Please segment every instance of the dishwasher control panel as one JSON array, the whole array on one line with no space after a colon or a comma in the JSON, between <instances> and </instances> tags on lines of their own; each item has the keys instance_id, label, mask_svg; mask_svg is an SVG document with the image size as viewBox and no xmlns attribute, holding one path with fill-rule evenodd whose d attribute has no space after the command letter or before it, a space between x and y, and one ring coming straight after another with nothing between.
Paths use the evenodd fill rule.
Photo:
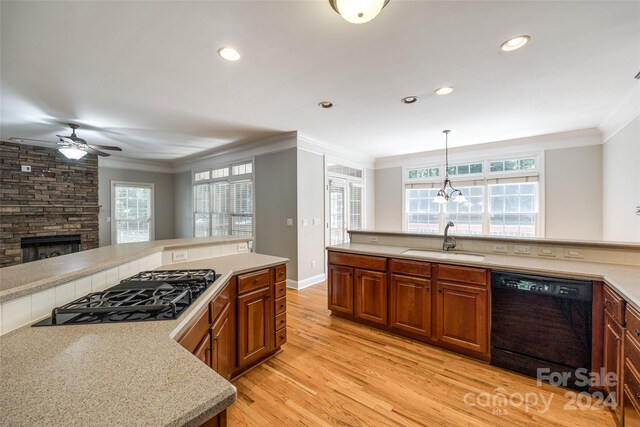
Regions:
<instances>
[{"instance_id":1,"label":"dishwasher control panel","mask_svg":"<svg viewBox=\"0 0 640 427\"><path fill-rule=\"evenodd\" d=\"M509 289L520 292L533 293L572 299L591 300L592 283L587 281L580 281L569 279L565 279L554 277L549 277L525 275L507 272L492 272L492 287L495 288Z\"/></svg>"}]
</instances>

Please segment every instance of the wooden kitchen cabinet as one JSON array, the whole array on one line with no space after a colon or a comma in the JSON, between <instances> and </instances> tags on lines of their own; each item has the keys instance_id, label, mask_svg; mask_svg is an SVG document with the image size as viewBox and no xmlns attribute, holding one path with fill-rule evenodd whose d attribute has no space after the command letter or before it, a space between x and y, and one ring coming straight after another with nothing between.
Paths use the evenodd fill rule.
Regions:
<instances>
[{"instance_id":1,"label":"wooden kitchen cabinet","mask_svg":"<svg viewBox=\"0 0 640 427\"><path fill-rule=\"evenodd\" d=\"M208 366L211 366L211 338L208 333L195 350L193 354L204 363Z\"/></svg>"},{"instance_id":2,"label":"wooden kitchen cabinet","mask_svg":"<svg viewBox=\"0 0 640 427\"><path fill-rule=\"evenodd\" d=\"M229 315L230 309L227 304L215 321L211 328L210 336L211 348L211 367L219 374L226 379L230 379L231 369L231 343L232 335L231 320Z\"/></svg>"},{"instance_id":3,"label":"wooden kitchen cabinet","mask_svg":"<svg viewBox=\"0 0 640 427\"><path fill-rule=\"evenodd\" d=\"M267 286L238 296L237 301L238 318L237 319L237 348L238 368L242 368L266 355L273 349L274 337L274 322L273 307L271 297L271 288Z\"/></svg>"},{"instance_id":4,"label":"wooden kitchen cabinet","mask_svg":"<svg viewBox=\"0 0 640 427\"><path fill-rule=\"evenodd\" d=\"M462 349L482 354L486 354L488 350L488 308L487 310L488 300L487 290L479 287L447 282L437 281L437 339L439 343L443 343L455 348Z\"/></svg>"},{"instance_id":5,"label":"wooden kitchen cabinet","mask_svg":"<svg viewBox=\"0 0 640 427\"><path fill-rule=\"evenodd\" d=\"M408 276L399 274L391 274L390 293L390 327L396 329L420 335L428 338L432 336L431 326L432 310L432 293L431 280L425 278Z\"/></svg>"},{"instance_id":6,"label":"wooden kitchen cabinet","mask_svg":"<svg viewBox=\"0 0 640 427\"><path fill-rule=\"evenodd\" d=\"M605 372L615 374L617 381L613 385L605 383L604 387L606 392L609 394L610 400L617 407L614 413L620 422L621 416L620 400L622 385L621 377L622 369L623 341L622 340L623 328L609 313L605 313L603 344L603 361Z\"/></svg>"},{"instance_id":7,"label":"wooden kitchen cabinet","mask_svg":"<svg viewBox=\"0 0 640 427\"><path fill-rule=\"evenodd\" d=\"M354 272L353 268L333 265L329 265L328 271L329 275L328 286L328 308L331 310L351 315L354 315Z\"/></svg>"},{"instance_id":8,"label":"wooden kitchen cabinet","mask_svg":"<svg viewBox=\"0 0 640 427\"><path fill-rule=\"evenodd\" d=\"M355 300L355 314L357 318L384 325L387 325L387 297L388 293L387 286L387 274L384 272L379 272L359 269L355 269L355 287L356 291Z\"/></svg>"}]
</instances>

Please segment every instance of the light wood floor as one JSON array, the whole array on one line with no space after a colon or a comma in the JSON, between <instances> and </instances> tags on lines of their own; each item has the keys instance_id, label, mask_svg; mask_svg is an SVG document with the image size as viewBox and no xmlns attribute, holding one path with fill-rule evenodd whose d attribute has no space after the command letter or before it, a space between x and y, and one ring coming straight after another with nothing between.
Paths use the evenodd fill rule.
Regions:
<instances>
[{"instance_id":1,"label":"light wood floor","mask_svg":"<svg viewBox=\"0 0 640 427\"><path fill-rule=\"evenodd\" d=\"M328 426L332 425L359 426L615 426L610 414L600 409L567 410L563 407L571 401L563 395L568 391L545 385L538 387L535 380L420 343L387 334L352 322L330 316L326 306L326 284L321 284L299 291L287 290L288 343L283 346L283 352L235 381L239 396L228 412L230 426ZM478 396L499 396L499 392L512 397L516 405L520 402L516 393L529 393L530 403L535 395L553 399L546 413L537 413L544 405L538 404L526 411L524 406L506 405L473 406L465 405L464 396L469 393L467 401L474 403Z\"/></svg>"}]
</instances>

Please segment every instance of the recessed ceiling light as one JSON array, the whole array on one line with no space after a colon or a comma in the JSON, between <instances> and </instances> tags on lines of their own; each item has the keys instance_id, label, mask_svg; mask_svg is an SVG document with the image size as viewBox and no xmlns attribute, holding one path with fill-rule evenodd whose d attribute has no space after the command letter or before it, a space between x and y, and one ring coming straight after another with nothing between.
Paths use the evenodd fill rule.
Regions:
<instances>
[{"instance_id":1,"label":"recessed ceiling light","mask_svg":"<svg viewBox=\"0 0 640 427\"><path fill-rule=\"evenodd\" d=\"M228 47L223 47L219 49L218 48L218 52L219 56L226 60L231 61L237 61L240 59L240 55L238 51L232 48Z\"/></svg>"},{"instance_id":2,"label":"recessed ceiling light","mask_svg":"<svg viewBox=\"0 0 640 427\"><path fill-rule=\"evenodd\" d=\"M454 89L451 87L442 87L435 90L435 94L440 95L447 95L453 92Z\"/></svg>"},{"instance_id":3,"label":"recessed ceiling light","mask_svg":"<svg viewBox=\"0 0 640 427\"><path fill-rule=\"evenodd\" d=\"M500 47L502 51L511 51L516 50L522 47L528 43L531 37L527 35L521 35L510 39L504 42Z\"/></svg>"},{"instance_id":4,"label":"recessed ceiling light","mask_svg":"<svg viewBox=\"0 0 640 427\"><path fill-rule=\"evenodd\" d=\"M333 103L329 101L323 101L318 104L321 108L327 109L333 107Z\"/></svg>"},{"instance_id":5,"label":"recessed ceiling light","mask_svg":"<svg viewBox=\"0 0 640 427\"><path fill-rule=\"evenodd\" d=\"M418 98L414 96L410 96L402 99L401 102L405 104L412 104L416 102L417 102Z\"/></svg>"}]
</instances>

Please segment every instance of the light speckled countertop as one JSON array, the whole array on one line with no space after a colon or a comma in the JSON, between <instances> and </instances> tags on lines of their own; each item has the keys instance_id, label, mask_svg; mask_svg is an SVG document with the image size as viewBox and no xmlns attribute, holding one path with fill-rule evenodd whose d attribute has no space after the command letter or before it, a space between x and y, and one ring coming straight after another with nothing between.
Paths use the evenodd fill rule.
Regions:
<instances>
[{"instance_id":1,"label":"light speckled countertop","mask_svg":"<svg viewBox=\"0 0 640 427\"><path fill-rule=\"evenodd\" d=\"M201 362L173 339L183 328L191 317L222 289L232 275L283 263L288 259L251 253L245 253L169 265L167 269L188 268L212 268L222 275L203 295L176 320L46 327L23 327L0 337L0 425L23 426L45 425L54 426L88 426L141 425L167 426L198 425L234 403L236 395L235 387Z\"/></svg>"},{"instance_id":2,"label":"light speckled countertop","mask_svg":"<svg viewBox=\"0 0 640 427\"><path fill-rule=\"evenodd\" d=\"M552 259L545 259L537 257L489 254L484 254L484 260L479 262L473 262L457 260L446 260L406 255L402 252L412 249L407 247L379 245L375 244L346 243L339 245L327 247L327 249L332 251L356 253L371 255L428 261L437 263L475 266L492 269L499 269L543 275L557 275L563 277L604 281L617 291L634 307L640 311L640 267L633 266Z\"/></svg>"},{"instance_id":3,"label":"light speckled countertop","mask_svg":"<svg viewBox=\"0 0 640 427\"><path fill-rule=\"evenodd\" d=\"M113 267L117 265L165 250L210 245L243 242L254 240L250 237L240 237L227 236L223 237L191 238L153 241L112 245L32 262L6 267L0 269L0 301L4 301L41 290Z\"/></svg>"}]
</instances>

